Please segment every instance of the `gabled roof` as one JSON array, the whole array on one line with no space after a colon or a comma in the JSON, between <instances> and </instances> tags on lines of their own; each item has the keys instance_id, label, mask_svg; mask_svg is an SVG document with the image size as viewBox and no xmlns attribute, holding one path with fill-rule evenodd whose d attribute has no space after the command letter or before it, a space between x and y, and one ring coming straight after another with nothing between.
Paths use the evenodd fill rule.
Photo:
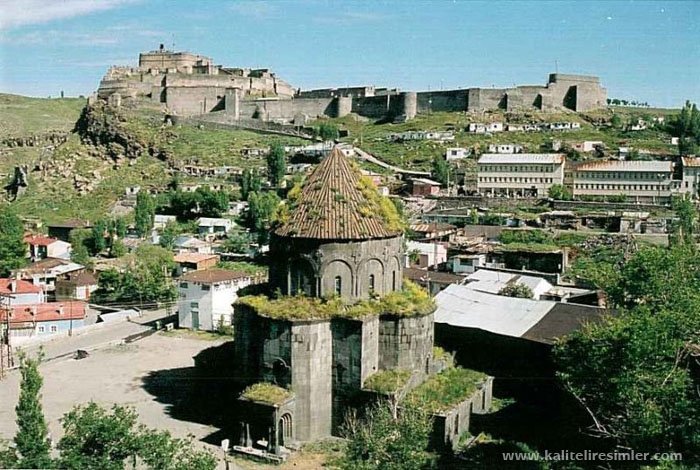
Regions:
<instances>
[{"instance_id":1,"label":"gabled roof","mask_svg":"<svg viewBox=\"0 0 700 470\"><path fill-rule=\"evenodd\" d=\"M215 254L191 253L179 253L174 256L174 261L177 263L199 263L206 260L214 259L218 260L219 256Z\"/></svg>"},{"instance_id":2,"label":"gabled roof","mask_svg":"<svg viewBox=\"0 0 700 470\"><path fill-rule=\"evenodd\" d=\"M36 286L30 282L20 279L14 280L7 278L0 278L0 294L20 294L41 293L42 289L38 286ZM13 289L12 285L13 281L16 283Z\"/></svg>"},{"instance_id":3,"label":"gabled roof","mask_svg":"<svg viewBox=\"0 0 700 470\"><path fill-rule=\"evenodd\" d=\"M276 235L297 238L346 240L380 238L395 236L400 232L391 229L381 215L381 209L377 201L373 196L380 197L375 188L363 182L359 170L354 169L337 146L330 153L315 169L303 184L299 198L292 206L288 220L275 230ZM367 194L370 190L375 194Z\"/></svg>"},{"instance_id":4,"label":"gabled roof","mask_svg":"<svg viewBox=\"0 0 700 470\"><path fill-rule=\"evenodd\" d=\"M58 275L82 269L85 267L81 265L64 259L48 257L28 265L22 268L17 271L18 275L23 278L28 276L40 274L45 275L51 274L54 275Z\"/></svg>"},{"instance_id":5,"label":"gabled roof","mask_svg":"<svg viewBox=\"0 0 700 470\"><path fill-rule=\"evenodd\" d=\"M235 271L220 269L209 269L205 270L191 271L183 275L180 279L182 281L210 284L235 280L251 277L250 275L240 271Z\"/></svg>"},{"instance_id":6,"label":"gabled roof","mask_svg":"<svg viewBox=\"0 0 700 470\"><path fill-rule=\"evenodd\" d=\"M29 235L24 238L24 240L28 245L46 246L50 245L59 241L57 238L49 237L41 235Z\"/></svg>"},{"instance_id":7,"label":"gabled roof","mask_svg":"<svg viewBox=\"0 0 700 470\"><path fill-rule=\"evenodd\" d=\"M66 302L54 302L29 305L20 305L12 307L12 312L10 318L10 323L41 322L45 321L72 320L85 318L86 312L86 303L79 301L68 301ZM0 311L0 320L6 320L6 315L5 311Z\"/></svg>"}]
</instances>

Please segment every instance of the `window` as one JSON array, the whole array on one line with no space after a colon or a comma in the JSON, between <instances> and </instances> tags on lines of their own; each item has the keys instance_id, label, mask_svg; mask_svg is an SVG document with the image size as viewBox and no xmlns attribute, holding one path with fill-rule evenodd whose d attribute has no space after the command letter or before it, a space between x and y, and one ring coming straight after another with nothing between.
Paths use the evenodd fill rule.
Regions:
<instances>
[{"instance_id":1,"label":"window","mask_svg":"<svg viewBox=\"0 0 700 470\"><path fill-rule=\"evenodd\" d=\"M53 334L53 332L57 332L57 327L56 325L52 325L50 326L50 330Z\"/></svg>"},{"instance_id":2,"label":"window","mask_svg":"<svg viewBox=\"0 0 700 470\"><path fill-rule=\"evenodd\" d=\"M181 282L180 284L180 288L185 289L189 288L188 287L188 283L184 282Z\"/></svg>"},{"instance_id":3,"label":"window","mask_svg":"<svg viewBox=\"0 0 700 470\"><path fill-rule=\"evenodd\" d=\"M396 271L392 271L392 290L396 291Z\"/></svg>"},{"instance_id":4,"label":"window","mask_svg":"<svg viewBox=\"0 0 700 470\"><path fill-rule=\"evenodd\" d=\"M211 287L210 285L206 284L202 284L201 286L201 290L204 291L210 291Z\"/></svg>"},{"instance_id":5,"label":"window","mask_svg":"<svg viewBox=\"0 0 700 470\"><path fill-rule=\"evenodd\" d=\"M199 305L198 306L198 302L191 302L190 305L191 309L198 309Z\"/></svg>"},{"instance_id":6,"label":"window","mask_svg":"<svg viewBox=\"0 0 700 470\"><path fill-rule=\"evenodd\" d=\"M335 292L337 295L341 295L342 289L342 280L340 276L336 276L335 279Z\"/></svg>"},{"instance_id":7,"label":"window","mask_svg":"<svg viewBox=\"0 0 700 470\"><path fill-rule=\"evenodd\" d=\"M45 331L45 327L43 326L39 326L38 328L38 332L40 333L44 333Z\"/></svg>"},{"instance_id":8,"label":"window","mask_svg":"<svg viewBox=\"0 0 700 470\"><path fill-rule=\"evenodd\" d=\"M373 293L375 289L375 277L372 273L369 277L369 287L370 293Z\"/></svg>"}]
</instances>

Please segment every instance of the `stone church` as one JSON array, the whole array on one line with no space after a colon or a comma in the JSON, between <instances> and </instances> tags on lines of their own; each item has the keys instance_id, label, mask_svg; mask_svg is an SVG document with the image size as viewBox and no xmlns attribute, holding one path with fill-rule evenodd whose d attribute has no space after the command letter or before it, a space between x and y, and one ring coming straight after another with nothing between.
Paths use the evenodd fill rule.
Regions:
<instances>
[{"instance_id":1,"label":"stone church","mask_svg":"<svg viewBox=\"0 0 700 470\"><path fill-rule=\"evenodd\" d=\"M414 388L444 368L442 361L434 359L433 334L433 301L420 287L402 283L403 233L400 219L392 203L381 197L339 149L334 149L315 169L300 188L290 191L287 215L271 233L269 295L242 297L234 308L235 361L238 376L248 387L239 398L241 432L237 451L254 450L256 443L265 443L267 454L280 455L295 444L324 438L336 434L348 409L365 404L377 395L366 388L368 378L389 371L405 371L407 388ZM490 380L481 395L490 402Z\"/></svg>"}]
</instances>

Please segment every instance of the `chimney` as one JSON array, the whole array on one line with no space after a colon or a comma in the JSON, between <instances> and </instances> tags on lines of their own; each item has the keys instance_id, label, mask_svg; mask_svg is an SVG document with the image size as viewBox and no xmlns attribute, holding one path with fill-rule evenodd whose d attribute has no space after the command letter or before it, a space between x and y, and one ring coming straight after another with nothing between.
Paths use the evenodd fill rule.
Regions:
<instances>
[{"instance_id":1,"label":"chimney","mask_svg":"<svg viewBox=\"0 0 700 470\"><path fill-rule=\"evenodd\" d=\"M36 305L32 305L30 308L30 313L32 316L36 316L37 314L37 307Z\"/></svg>"},{"instance_id":2,"label":"chimney","mask_svg":"<svg viewBox=\"0 0 700 470\"><path fill-rule=\"evenodd\" d=\"M61 303L58 308L57 311L59 315L63 315L64 313L64 307Z\"/></svg>"},{"instance_id":3,"label":"chimney","mask_svg":"<svg viewBox=\"0 0 700 470\"><path fill-rule=\"evenodd\" d=\"M17 291L17 280L14 278L13 277L10 281L10 291L14 293Z\"/></svg>"}]
</instances>

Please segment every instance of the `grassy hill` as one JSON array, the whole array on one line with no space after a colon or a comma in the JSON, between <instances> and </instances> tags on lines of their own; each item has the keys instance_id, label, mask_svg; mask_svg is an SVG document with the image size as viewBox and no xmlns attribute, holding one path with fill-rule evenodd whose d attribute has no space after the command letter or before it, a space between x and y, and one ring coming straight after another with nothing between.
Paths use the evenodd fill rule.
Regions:
<instances>
[{"instance_id":1,"label":"grassy hill","mask_svg":"<svg viewBox=\"0 0 700 470\"><path fill-rule=\"evenodd\" d=\"M86 100L82 98L71 98L55 99L35 98L6 94L0 94L0 135L6 137L23 136L50 131L70 131L78 118Z\"/></svg>"}]
</instances>

